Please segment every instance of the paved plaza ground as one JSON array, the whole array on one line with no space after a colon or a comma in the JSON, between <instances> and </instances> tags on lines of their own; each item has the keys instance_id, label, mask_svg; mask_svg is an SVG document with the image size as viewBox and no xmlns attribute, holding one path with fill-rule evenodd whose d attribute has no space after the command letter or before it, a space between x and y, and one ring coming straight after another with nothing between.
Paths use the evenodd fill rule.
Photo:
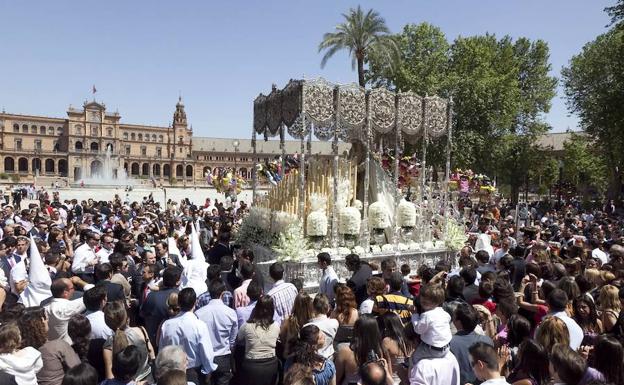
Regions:
<instances>
[{"instance_id":1,"label":"paved plaza ground","mask_svg":"<svg viewBox=\"0 0 624 385\"><path fill-rule=\"evenodd\" d=\"M214 201L215 198L221 201L225 199L224 193L219 193L213 188L176 187L158 188L138 187L129 192L124 191L124 187L86 187L82 188L78 187L73 188L59 188L61 200L68 199L86 200L90 198L97 200L103 200L107 201L112 200L115 194L118 194L124 201L127 194L130 202L135 201L141 202L143 198L153 193L154 200L163 204L169 199L171 199L178 202L185 198L196 204L203 204L208 196ZM243 191L239 194L238 199L249 203L252 197L252 190L248 189Z\"/></svg>"}]
</instances>

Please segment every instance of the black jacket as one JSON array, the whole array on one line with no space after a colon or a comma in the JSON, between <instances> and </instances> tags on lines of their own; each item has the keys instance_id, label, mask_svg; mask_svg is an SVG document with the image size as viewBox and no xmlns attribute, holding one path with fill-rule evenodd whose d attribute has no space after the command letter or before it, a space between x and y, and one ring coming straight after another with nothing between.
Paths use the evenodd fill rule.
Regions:
<instances>
[{"instance_id":1,"label":"black jacket","mask_svg":"<svg viewBox=\"0 0 624 385\"><path fill-rule=\"evenodd\" d=\"M178 288L168 288L166 289L162 289L158 291L151 291L146 300L141 307L140 313L145 322L145 327L148 333L150 339L155 346L159 343L156 338L158 330L162 322L168 318L167 299L172 292L178 292Z\"/></svg>"}]
</instances>

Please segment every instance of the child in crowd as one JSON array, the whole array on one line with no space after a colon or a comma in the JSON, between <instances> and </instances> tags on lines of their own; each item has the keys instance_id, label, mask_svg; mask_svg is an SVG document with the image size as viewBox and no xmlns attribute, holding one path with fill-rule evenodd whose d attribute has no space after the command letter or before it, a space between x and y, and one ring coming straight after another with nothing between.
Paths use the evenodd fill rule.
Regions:
<instances>
[{"instance_id":1,"label":"child in crowd","mask_svg":"<svg viewBox=\"0 0 624 385\"><path fill-rule=\"evenodd\" d=\"M412 358L412 364L415 364L422 359L431 358L440 358L445 356L449 350L449 346L452 336L450 325L451 317L441 306L445 299L445 292L441 285L430 283L421 287L420 294L420 301L421 313L415 312L412 316L412 321L415 332L420 335L421 342L418 346Z\"/></svg>"}]
</instances>

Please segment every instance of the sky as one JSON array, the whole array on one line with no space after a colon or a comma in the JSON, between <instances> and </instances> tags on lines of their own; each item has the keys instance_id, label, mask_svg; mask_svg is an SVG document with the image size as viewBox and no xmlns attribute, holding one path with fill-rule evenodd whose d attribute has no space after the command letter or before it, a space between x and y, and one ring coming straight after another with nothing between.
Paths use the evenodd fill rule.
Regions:
<instances>
[{"instance_id":1,"label":"sky","mask_svg":"<svg viewBox=\"0 0 624 385\"><path fill-rule=\"evenodd\" d=\"M251 136L253 100L260 93L268 94L274 82L281 88L292 78L313 78L321 76L335 83L357 82L357 77L346 54L338 54L322 69L318 45L324 33L332 31L343 19L341 14L358 5L378 10L392 32L400 32L405 24L428 22L441 28L450 42L457 37L489 33L544 40L549 44L553 74L558 77L561 69L584 45L606 30L609 19L602 9L616 0L410 0L362 1L313 0L216 1L198 0L179 1L143 0L74 1L64 0L28 1L0 0L0 45L3 55L0 65L0 108L10 113L64 117L69 106L80 107L85 100L93 98L92 87L97 87L96 100L103 102L111 112L118 110L124 123L166 126L171 122L178 96L182 96L189 122L193 127L195 136L230 137L247 138ZM568 113L562 91L561 86L546 119L555 132L578 128L578 118Z\"/></svg>"}]
</instances>

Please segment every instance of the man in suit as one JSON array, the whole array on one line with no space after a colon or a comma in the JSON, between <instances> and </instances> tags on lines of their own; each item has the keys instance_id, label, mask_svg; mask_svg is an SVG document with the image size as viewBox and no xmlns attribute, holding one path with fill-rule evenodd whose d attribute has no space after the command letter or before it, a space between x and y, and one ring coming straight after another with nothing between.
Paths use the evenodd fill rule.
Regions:
<instances>
[{"instance_id":1,"label":"man in suit","mask_svg":"<svg viewBox=\"0 0 624 385\"><path fill-rule=\"evenodd\" d=\"M218 239L218 243L211 248L208 252L207 261L210 264L221 264L221 258L226 255L232 255L232 253L229 245L230 239L230 235L228 232L219 233Z\"/></svg>"},{"instance_id":2,"label":"man in suit","mask_svg":"<svg viewBox=\"0 0 624 385\"><path fill-rule=\"evenodd\" d=\"M157 271L160 272L171 266L175 266L181 270L183 269L179 256L175 254L169 254L168 249L168 241L162 241L155 244L155 248L156 256L156 261Z\"/></svg>"},{"instance_id":3,"label":"man in suit","mask_svg":"<svg viewBox=\"0 0 624 385\"><path fill-rule=\"evenodd\" d=\"M113 271L112 266L108 263L101 263L103 264L98 264L95 271L95 275L97 280L97 285L105 286L107 293L107 302L120 301L125 301L125 297L124 292L122 286L116 283L110 282L113 275Z\"/></svg>"},{"instance_id":4,"label":"man in suit","mask_svg":"<svg viewBox=\"0 0 624 385\"><path fill-rule=\"evenodd\" d=\"M2 269L7 280L9 279L11 270L15 265L21 261L21 257L13 253L17 244L16 237L10 236L1 240L0 241L0 268Z\"/></svg>"},{"instance_id":5,"label":"man in suit","mask_svg":"<svg viewBox=\"0 0 624 385\"><path fill-rule=\"evenodd\" d=\"M169 266L164 271L162 275L162 282L163 286L160 290L150 292L147 296L141 307L140 314L145 322L145 327L151 341L158 341L157 336L157 332L160 325L168 316L168 310L167 301L170 294L174 292L178 293L178 287L180 283L181 274L181 270L174 266Z\"/></svg>"},{"instance_id":6,"label":"man in suit","mask_svg":"<svg viewBox=\"0 0 624 385\"><path fill-rule=\"evenodd\" d=\"M347 285L354 291L358 306L367 298L366 285L368 280L372 275L372 270L368 264L361 261L358 255L354 254L350 254L345 257L345 264L348 270L353 272L352 277L347 281Z\"/></svg>"}]
</instances>

